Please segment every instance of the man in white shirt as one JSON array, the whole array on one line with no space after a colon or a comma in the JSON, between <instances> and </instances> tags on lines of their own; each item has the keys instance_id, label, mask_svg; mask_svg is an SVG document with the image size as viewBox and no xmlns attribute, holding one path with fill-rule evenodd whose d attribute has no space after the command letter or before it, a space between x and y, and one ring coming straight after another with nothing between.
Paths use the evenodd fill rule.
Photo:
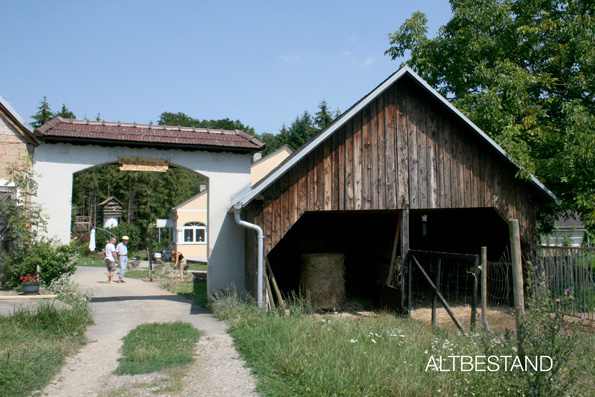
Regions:
<instances>
[{"instance_id":1,"label":"man in white shirt","mask_svg":"<svg viewBox=\"0 0 595 397\"><path fill-rule=\"evenodd\" d=\"M127 252L128 254L127 244L129 240L129 236L122 236L121 241L117 246L115 250L118 255L120 265L119 280L121 283L125 283L124 277L128 262Z\"/></svg>"},{"instance_id":2,"label":"man in white shirt","mask_svg":"<svg viewBox=\"0 0 595 397\"><path fill-rule=\"evenodd\" d=\"M105 247L105 260L107 268L108 274L108 283L111 284L113 283L113 277L116 269L116 265L118 261L118 257L116 253L116 250L114 245L117 241L115 237L112 237L109 242Z\"/></svg>"}]
</instances>

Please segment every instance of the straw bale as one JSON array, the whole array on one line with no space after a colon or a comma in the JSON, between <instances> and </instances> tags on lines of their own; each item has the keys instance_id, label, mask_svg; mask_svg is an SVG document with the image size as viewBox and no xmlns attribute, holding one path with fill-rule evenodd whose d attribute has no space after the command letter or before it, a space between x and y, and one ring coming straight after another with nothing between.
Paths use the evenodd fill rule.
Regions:
<instances>
[{"instance_id":1,"label":"straw bale","mask_svg":"<svg viewBox=\"0 0 595 397\"><path fill-rule=\"evenodd\" d=\"M338 307L345 294L345 282L344 278L345 270L343 254L329 253L318 253L316 254L306 254L302 255L303 263L300 282L301 293L309 297L312 307L316 309L334 309Z\"/></svg>"}]
</instances>

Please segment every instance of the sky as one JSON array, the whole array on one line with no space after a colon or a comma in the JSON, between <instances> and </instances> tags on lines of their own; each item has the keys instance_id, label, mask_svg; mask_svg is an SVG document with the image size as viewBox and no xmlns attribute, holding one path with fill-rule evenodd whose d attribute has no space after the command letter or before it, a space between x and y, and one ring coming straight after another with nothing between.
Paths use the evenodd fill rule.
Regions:
<instances>
[{"instance_id":1,"label":"sky","mask_svg":"<svg viewBox=\"0 0 595 397\"><path fill-rule=\"evenodd\" d=\"M390 46L387 34L395 31L415 11L424 12L428 18L429 33L432 37L452 16L448 0L386 1L324 1L267 1L255 0L233 1L179 0L162 1L120 0L85 1L71 0L24 0L3 2L0 47L0 94L26 122L30 122L45 95L54 113L65 104L79 119L99 117L103 120L155 124L162 112L181 112L198 119L233 119L255 128L257 133L277 133L284 123L288 125L306 110L314 114L320 102L325 99L331 109L346 110L398 69L403 59L394 61L383 54Z\"/></svg>"}]
</instances>

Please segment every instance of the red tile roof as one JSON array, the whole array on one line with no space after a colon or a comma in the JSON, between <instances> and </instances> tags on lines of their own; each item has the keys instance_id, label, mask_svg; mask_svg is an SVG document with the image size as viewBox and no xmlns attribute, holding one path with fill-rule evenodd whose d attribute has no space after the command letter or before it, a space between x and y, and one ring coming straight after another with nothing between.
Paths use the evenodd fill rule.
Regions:
<instances>
[{"instance_id":1,"label":"red tile roof","mask_svg":"<svg viewBox=\"0 0 595 397\"><path fill-rule=\"evenodd\" d=\"M177 147L223 151L242 152L255 152L263 150L265 145L253 136L238 130L221 130L202 128L113 122L67 119L60 117L56 117L35 130L35 136L43 141L54 142L77 143L142 146Z\"/></svg>"}]
</instances>

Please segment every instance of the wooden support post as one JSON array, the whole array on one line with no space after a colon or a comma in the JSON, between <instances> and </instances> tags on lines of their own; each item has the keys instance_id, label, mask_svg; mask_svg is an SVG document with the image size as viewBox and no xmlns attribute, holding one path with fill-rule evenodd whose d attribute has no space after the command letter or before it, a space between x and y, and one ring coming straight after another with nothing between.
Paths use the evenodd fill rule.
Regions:
<instances>
[{"instance_id":1,"label":"wooden support post","mask_svg":"<svg viewBox=\"0 0 595 397\"><path fill-rule=\"evenodd\" d=\"M407 314L409 317L412 310L412 281L413 265L411 257L410 257L408 261L407 283L407 296L408 294L407 303Z\"/></svg>"},{"instance_id":2,"label":"wooden support post","mask_svg":"<svg viewBox=\"0 0 595 397\"><path fill-rule=\"evenodd\" d=\"M435 292L438 297L448 313L455 324L463 334L465 334L464 330L462 326L452 311L452 310L444 298L441 293L436 290L436 287L421 265L417 260L414 255L411 255L411 261L414 261L416 265L422 274L426 281L431 287Z\"/></svg>"},{"instance_id":3,"label":"wooden support post","mask_svg":"<svg viewBox=\"0 0 595 397\"><path fill-rule=\"evenodd\" d=\"M472 332L475 332L477 312L477 301L478 287L479 265L479 258L476 257L474 262L473 273L473 287L472 304L471 321L470 328Z\"/></svg>"},{"instance_id":4,"label":"wooden support post","mask_svg":"<svg viewBox=\"0 0 595 397\"><path fill-rule=\"evenodd\" d=\"M483 246L485 247L481 247L481 302L481 324L484 329L488 330L489 328L487 320L487 276L488 272L487 253L487 247Z\"/></svg>"},{"instance_id":5,"label":"wooden support post","mask_svg":"<svg viewBox=\"0 0 595 397\"><path fill-rule=\"evenodd\" d=\"M284 301L282 297L281 293L279 289L271 267L267 256L266 259L266 263L267 271L270 277L270 280L273 291L274 292L280 306L281 307L285 307Z\"/></svg>"},{"instance_id":6,"label":"wooden support post","mask_svg":"<svg viewBox=\"0 0 595 397\"><path fill-rule=\"evenodd\" d=\"M432 305L432 326L436 326L436 312L438 296L437 297L437 292L440 292L440 286L441 264L441 257L437 257L437 264L436 285L436 293L434 293Z\"/></svg>"},{"instance_id":7,"label":"wooden support post","mask_svg":"<svg viewBox=\"0 0 595 397\"><path fill-rule=\"evenodd\" d=\"M271 287L269 282L269 278L267 274L266 273L264 277L265 281L265 286L269 302L269 306L271 309L275 309L276 308L271 290Z\"/></svg>"},{"instance_id":8,"label":"wooden support post","mask_svg":"<svg viewBox=\"0 0 595 397\"><path fill-rule=\"evenodd\" d=\"M401 215L401 239L400 237L401 245L402 276L401 289L401 314L409 316L411 305L411 264L408 257L409 247L409 209L403 209Z\"/></svg>"},{"instance_id":9,"label":"wooden support post","mask_svg":"<svg viewBox=\"0 0 595 397\"><path fill-rule=\"evenodd\" d=\"M517 330L521 328L524 321L524 302L523 281L522 264L520 242L520 237L519 224L518 220L511 220L509 224L510 233L511 251L512 267L513 285L515 316Z\"/></svg>"}]
</instances>

